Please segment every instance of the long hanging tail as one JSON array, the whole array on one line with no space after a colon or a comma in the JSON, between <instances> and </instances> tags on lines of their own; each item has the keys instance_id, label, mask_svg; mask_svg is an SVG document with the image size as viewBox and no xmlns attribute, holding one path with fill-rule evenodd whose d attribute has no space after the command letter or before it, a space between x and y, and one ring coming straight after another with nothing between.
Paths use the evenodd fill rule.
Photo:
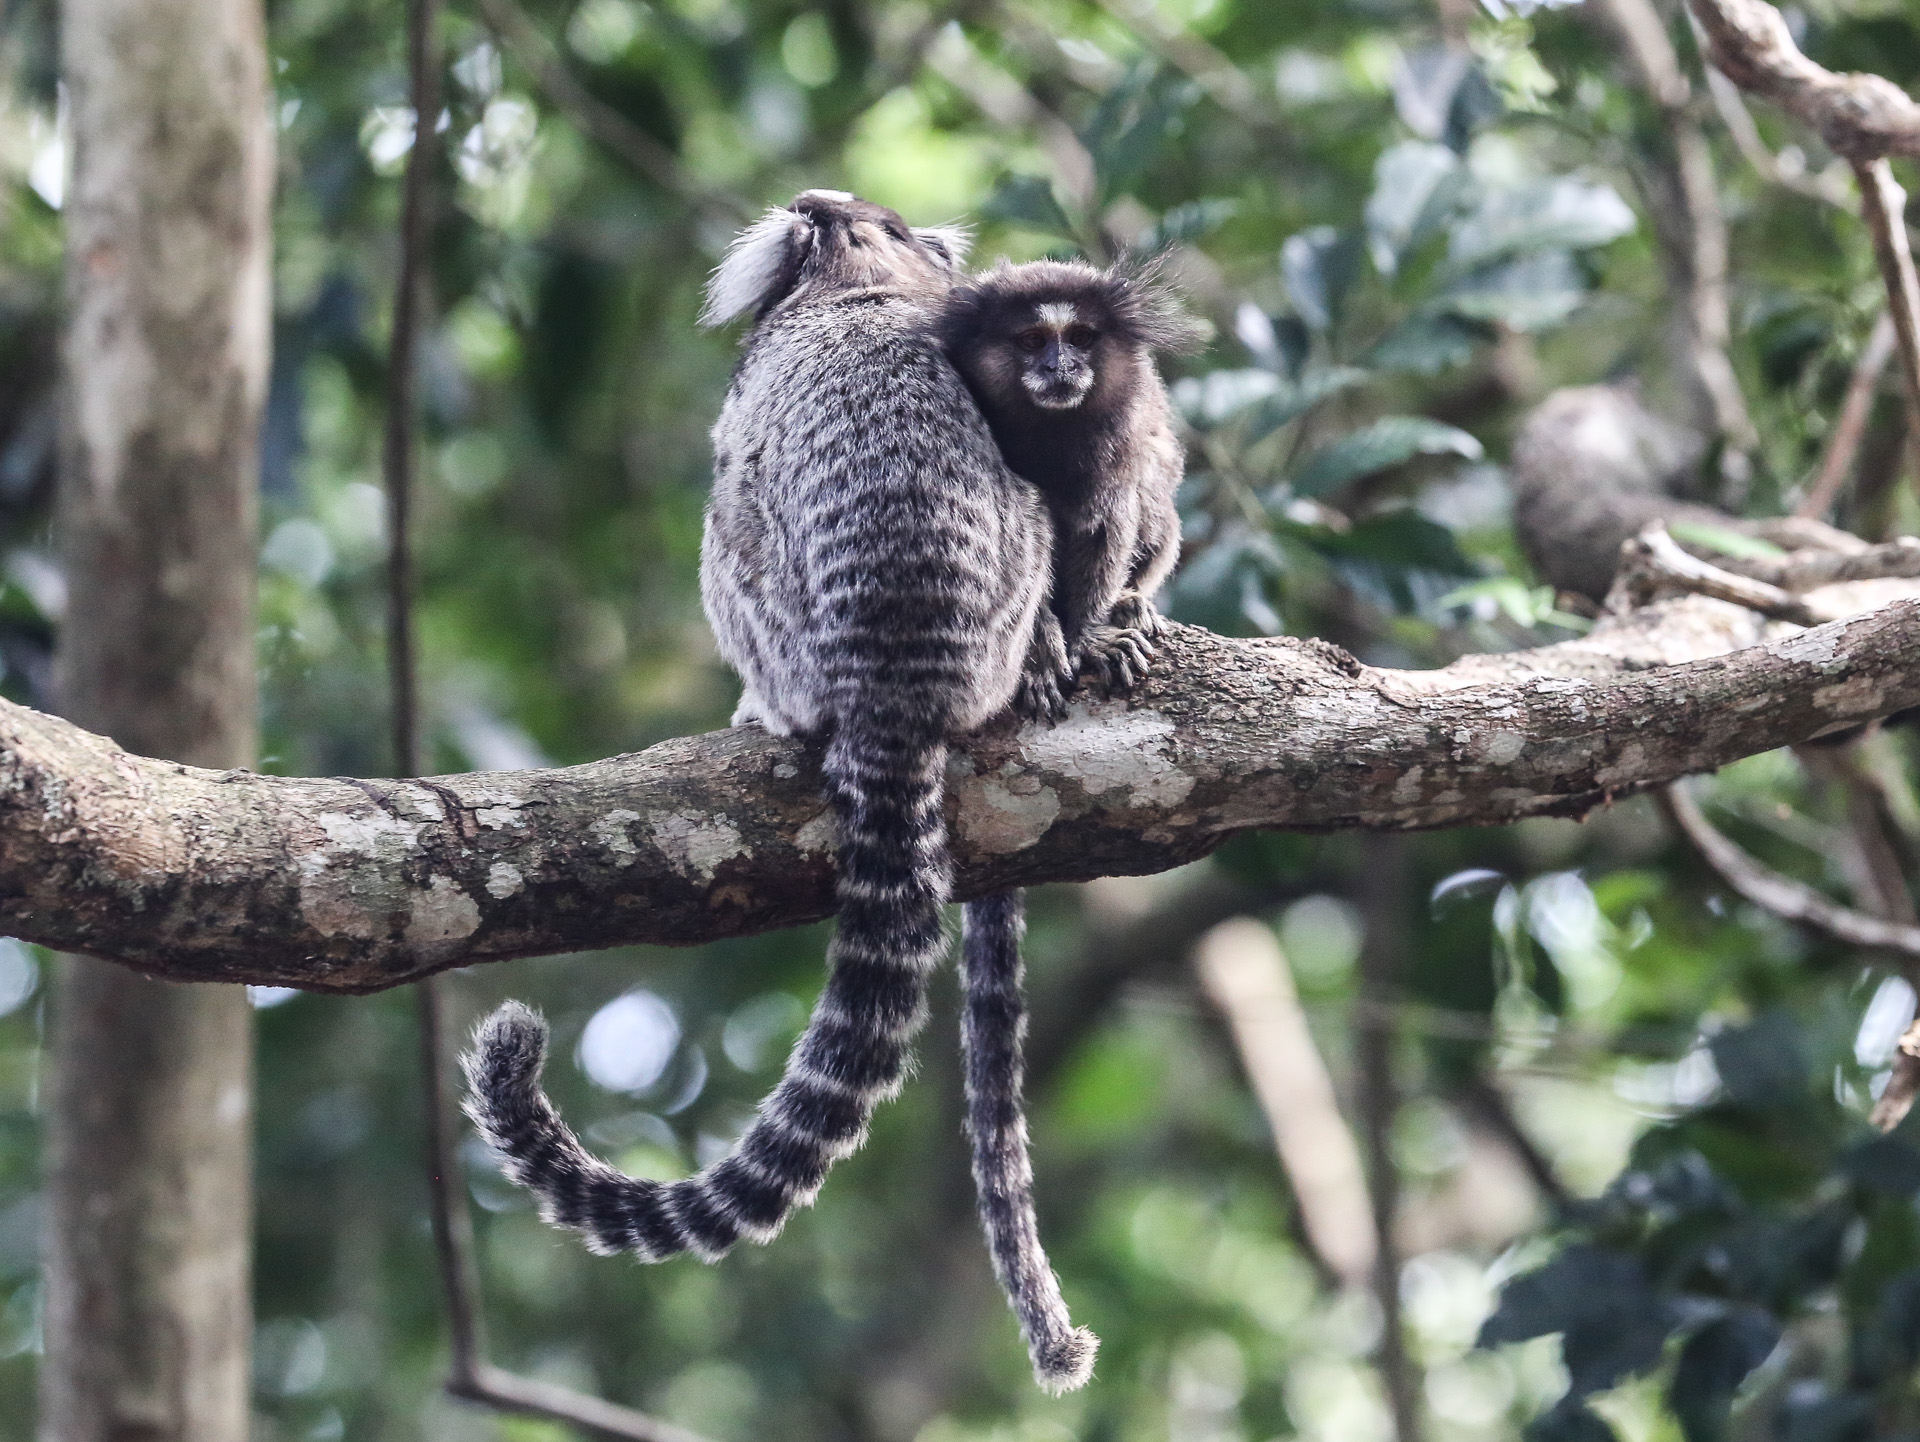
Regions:
<instances>
[{"instance_id":1,"label":"long hanging tail","mask_svg":"<svg viewBox=\"0 0 1920 1442\"><path fill-rule=\"evenodd\" d=\"M730 1154L690 1179L667 1184L629 1177L587 1152L538 1087L546 1046L546 1023L519 1003L505 1003L479 1027L464 1063L470 1087L467 1114L503 1157L509 1175L538 1195L546 1221L580 1231L596 1253L630 1251L652 1262L689 1250L712 1261L743 1236L762 1243L775 1235L795 1208L811 1203L832 1163L860 1147L876 1104L896 1092L909 1067L911 1042L924 1020L927 977L946 949L940 914L950 890L950 868L941 809L945 748L938 722L881 706L850 715L832 738L825 761L826 789L839 826L839 919L826 986L775 1090Z\"/></svg>"},{"instance_id":2,"label":"long hanging tail","mask_svg":"<svg viewBox=\"0 0 1920 1442\"><path fill-rule=\"evenodd\" d=\"M997 1276L1020 1323L1039 1386L1053 1394L1078 1389L1091 1377L1098 1340L1091 1331L1072 1324L1055 1275L1037 1234L1026 1121L1022 1105L1023 1041L1026 1028L1020 943L1024 932L1024 894L1015 890L966 905L962 969L963 1012L962 1038L972 1162L981 1219Z\"/></svg>"}]
</instances>

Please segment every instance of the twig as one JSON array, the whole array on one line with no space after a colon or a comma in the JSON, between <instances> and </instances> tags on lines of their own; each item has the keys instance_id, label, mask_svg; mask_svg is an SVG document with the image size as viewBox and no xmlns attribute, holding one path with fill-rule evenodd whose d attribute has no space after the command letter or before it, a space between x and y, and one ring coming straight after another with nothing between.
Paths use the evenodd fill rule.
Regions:
<instances>
[{"instance_id":1,"label":"twig","mask_svg":"<svg viewBox=\"0 0 1920 1442\"><path fill-rule=\"evenodd\" d=\"M445 1390L451 1395L496 1410L560 1422L596 1436L634 1442L706 1442L698 1434L647 1415L570 1389L513 1374L488 1363L471 1222L451 1118L451 1102L446 1083L443 991L438 977L418 984L420 1042L426 1103L431 1217L448 1317L450 1358Z\"/></svg>"},{"instance_id":2,"label":"twig","mask_svg":"<svg viewBox=\"0 0 1920 1442\"><path fill-rule=\"evenodd\" d=\"M1675 543L1662 522L1655 521L1622 546L1618 584L1628 595L1648 596L1665 586L1739 605L1767 617L1809 627L1821 624L1823 618L1802 599L1775 585L1731 572L1688 554Z\"/></svg>"},{"instance_id":3,"label":"twig","mask_svg":"<svg viewBox=\"0 0 1920 1442\"><path fill-rule=\"evenodd\" d=\"M1840 412L1814 482L1794 512L1801 518L1824 519L1829 513L1842 485L1851 473L1866 429L1879 380L1895 347L1896 333L1891 311L1883 309L1857 359Z\"/></svg>"},{"instance_id":4,"label":"twig","mask_svg":"<svg viewBox=\"0 0 1920 1442\"><path fill-rule=\"evenodd\" d=\"M1776 155L1765 142L1738 86L1710 62L1704 68L1709 94L1736 147L1764 180L1833 207L1850 209L1850 195L1838 170L1811 174L1803 168L1789 169L1782 155ZM1697 19L1689 10L1688 19L1700 51L1705 55L1710 45Z\"/></svg>"},{"instance_id":5,"label":"twig","mask_svg":"<svg viewBox=\"0 0 1920 1442\"><path fill-rule=\"evenodd\" d=\"M1299 1208L1304 1232L1330 1273L1352 1288L1367 1285L1378 1259L1367 1184L1353 1136L1339 1110L1332 1080L1307 1024L1286 959L1269 926L1243 916L1214 926L1199 942L1192 956L1204 990L1227 1020L1242 1063L1274 1135L1276 1149Z\"/></svg>"},{"instance_id":6,"label":"twig","mask_svg":"<svg viewBox=\"0 0 1920 1442\"><path fill-rule=\"evenodd\" d=\"M1862 199L1862 212L1871 234L1889 299L1888 309L1894 323L1911 413L1920 418L1920 278L1916 274L1904 220L1906 195L1894 178L1888 161L1883 158L1854 165Z\"/></svg>"},{"instance_id":7,"label":"twig","mask_svg":"<svg viewBox=\"0 0 1920 1442\"><path fill-rule=\"evenodd\" d=\"M444 998L438 977L430 977L417 984L419 1046L422 1059L430 1197L430 1216L447 1312L451 1354L447 1389L454 1392L473 1383L486 1351L483 1319L480 1312L471 1218L465 1202L460 1163L454 1141L444 1065Z\"/></svg>"},{"instance_id":8,"label":"twig","mask_svg":"<svg viewBox=\"0 0 1920 1442\"><path fill-rule=\"evenodd\" d=\"M1401 1259L1395 1233L1401 1180L1392 1147L1392 1131L1401 1100L1394 1076L1394 1029L1371 1009L1356 1016L1354 1054L1359 1112L1370 1187L1376 1250L1374 1293L1382 1323L1377 1362L1393 1419L1395 1442L1419 1442L1422 1437L1419 1366L1408 1349L1401 1304ZM1393 1001L1406 952L1404 909L1408 900L1407 847L1403 837L1370 833L1361 839L1364 853L1359 896L1366 929L1358 968L1362 999L1377 1005Z\"/></svg>"},{"instance_id":9,"label":"twig","mask_svg":"<svg viewBox=\"0 0 1920 1442\"><path fill-rule=\"evenodd\" d=\"M437 152L433 119L438 113L439 58L434 42L436 0L409 0L407 30L409 77L415 128L403 181L399 269L388 360L384 462L389 517L388 622L392 742L396 775L410 778L420 773L410 520L417 426L415 387L421 304L431 226L430 189ZM450 1357L448 1393L496 1409L566 1423L599 1436L639 1442L703 1442L694 1434L610 1403L501 1371L485 1361L485 1341L471 1223L449 1111L441 982L430 976L416 985L426 1124L430 1216L448 1319Z\"/></svg>"},{"instance_id":10,"label":"twig","mask_svg":"<svg viewBox=\"0 0 1920 1442\"><path fill-rule=\"evenodd\" d=\"M549 40L513 0L477 0L487 25L531 74L544 95L586 133L660 187L729 222L747 218L753 211L737 195L708 186L692 176L671 149L586 89L558 55Z\"/></svg>"},{"instance_id":11,"label":"twig","mask_svg":"<svg viewBox=\"0 0 1920 1442\"><path fill-rule=\"evenodd\" d=\"M1666 813L1711 867L1737 894L1777 916L1807 925L1849 945L1887 951L1920 961L1920 926L1891 921L1840 905L1808 886L1764 867L1710 824L1684 782L1676 782L1662 793ZM1871 1114L1870 1121L1884 1133L1898 1125L1920 1095L1920 1024L1918 1020L1899 1041L1889 1079ZM1906 969L1911 980L1917 971L1911 963Z\"/></svg>"},{"instance_id":12,"label":"twig","mask_svg":"<svg viewBox=\"0 0 1920 1442\"><path fill-rule=\"evenodd\" d=\"M469 1382L448 1384L450 1394L500 1411L560 1422L596 1436L634 1442L707 1442L699 1434L614 1404L555 1385L509 1373L483 1363Z\"/></svg>"},{"instance_id":13,"label":"twig","mask_svg":"<svg viewBox=\"0 0 1920 1442\"><path fill-rule=\"evenodd\" d=\"M1909 536L1874 545L1857 553L1813 552L1795 552L1781 561L1777 572L1765 578L1789 591L1802 592L1826 585L1856 581L1920 577L1920 539Z\"/></svg>"},{"instance_id":14,"label":"twig","mask_svg":"<svg viewBox=\"0 0 1920 1442\"><path fill-rule=\"evenodd\" d=\"M1812 887L1763 866L1710 823L1684 783L1675 783L1663 792L1665 808L1682 833L1721 878L1740 896L1776 916L1811 927L1849 945L1892 952L1920 961L1920 927L1888 921L1835 902Z\"/></svg>"}]
</instances>

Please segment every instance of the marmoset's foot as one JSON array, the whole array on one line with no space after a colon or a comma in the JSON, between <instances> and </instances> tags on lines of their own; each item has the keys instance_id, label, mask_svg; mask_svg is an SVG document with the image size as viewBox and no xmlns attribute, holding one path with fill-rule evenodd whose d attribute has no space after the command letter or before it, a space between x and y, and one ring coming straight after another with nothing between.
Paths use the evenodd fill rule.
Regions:
<instances>
[{"instance_id":1,"label":"marmoset's foot","mask_svg":"<svg viewBox=\"0 0 1920 1442\"><path fill-rule=\"evenodd\" d=\"M1125 695L1147 677L1155 652L1152 634L1143 628L1134 626L1104 625L1090 628L1084 637L1080 653L1079 672L1093 672L1110 695Z\"/></svg>"},{"instance_id":2,"label":"marmoset's foot","mask_svg":"<svg viewBox=\"0 0 1920 1442\"><path fill-rule=\"evenodd\" d=\"M1013 712L1023 720L1052 722L1061 719L1067 712L1066 692L1069 679L1065 673L1048 666L1039 668L1030 667L1021 675L1012 703Z\"/></svg>"}]
</instances>

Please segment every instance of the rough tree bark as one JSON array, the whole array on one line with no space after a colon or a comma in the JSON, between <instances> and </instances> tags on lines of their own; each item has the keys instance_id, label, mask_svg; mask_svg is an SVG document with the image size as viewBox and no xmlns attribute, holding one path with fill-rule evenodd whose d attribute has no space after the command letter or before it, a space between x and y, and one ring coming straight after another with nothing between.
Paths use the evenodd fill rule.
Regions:
<instances>
[{"instance_id":1,"label":"rough tree bark","mask_svg":"<svg viewBox=\"0 0 1920 1442\"><path fill-rule=\"evenodd\" d=\"M254 755L253 600L257 423L268 369L271 158L263 15L257 0L67 0L62 53L76 151L67 213L69 327L65 349L67 395L58 522L71 603L61 636L56 688L67 715L139 752L210 766L246 765ZM40 1435L53 1442L241 1442L249 1432L251 1180L251 1021L240 987L181 987L77 956L63 960L56 988L48 1113L47 1312Z\"/></svg>"},{"instance_id":2,"label":"rough tree bark","mask_svg":"<svg viewBox=\"0 0 1920 1442\"><path fill-rule=\"evenodd\" d=\"M213 772L137 758L53 718L0 702L0 932L111 957L159 975L369 992L455 965L637 942L688 944L816 920L832 910L830 832L819 790L816 747L743 728L663 743L643 753L571 768L383 782ZM1524 652L1469 657L1437 672L1375 670L1315 642L1235 640L1175 627L1150 678L1128 702L1082 701L1060 726L987 729L956 752L948 772L960 896L1038 882L1157 871L1199 857L1246 829L1406 828L1496 824L1532 815L1580 815L1613 797L1920 704L1920 583L1898 580L1828 586L1806 600L1884 587L1907 598L1806 631L1703 597L1670 598L1607 620L1582 640Z\"/></svg>"}]
</instances>

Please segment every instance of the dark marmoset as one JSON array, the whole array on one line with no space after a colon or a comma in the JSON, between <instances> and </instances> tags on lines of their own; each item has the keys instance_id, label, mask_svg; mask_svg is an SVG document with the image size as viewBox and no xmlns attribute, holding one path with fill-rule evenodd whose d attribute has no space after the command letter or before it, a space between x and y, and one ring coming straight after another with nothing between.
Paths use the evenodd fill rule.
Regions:
<instances>
[{"instance_id":1,"label":"dark marmoset","mask_svg":"<svg viewBox=\"0 0 1920 1442\"><path fill-rule=\"evenodd\" d=\"M1185 461L1153 353L1193 351L1207 338L1207 328L1186 315L1152 266L1101 269L1079 262L1002 264L953 290L942 312L942 344L977 401L1009 466L1044 494L1054 523L1053 608L1061 622L1072 677L1085 665L1099 672L1111 690L1126 691L1144 677L1163 626L1152 600L1178 560L1181 533L1175 501Z\"/></svg>"},{"instance_id":2,"label":"dark marmoset","mask_svg":"<svg viewBox=\"0 0 1920 1442\"><path fill-rule=\"evenodd\" d=\"M702 552L702 596L722 653L745 682L735 721L826 740L822 772L837 831L838 924L826 986L776 1088L730 1154L689 1179L665 1184L629 1177L589 1154L539 1090L546 1026L511 1002L480 1027L469 1059L470 1115L554 1223L582 1231L592 1248L655 1260L689 1250L713 1260L741 1238L765 1241L817 1193L831 1164L862 1144L875 1106L901 1086L924 1014L927 979L946 951L941 915L953 881L942 807L948 742L1015 704L1029 715L1055 711L1064 657L1057 620L1046 605L1053 541L1048 510L1035 487L1009 470L966 387L937 344L938 311L954 284L962 237L949 230L913 230L894 212L837 191L807 191L741 234L714 275L703 320L713 325L750 312L755 321L714 431L715 477ZM1087 1381L1097 1341L1072 1325L1034 1228L1024 1119L1019 1115L1019 907L1003 896L966 907L968 1097L984 1220L1042 1386L1058 1391Z\"/></svg>"}]
</instances>

